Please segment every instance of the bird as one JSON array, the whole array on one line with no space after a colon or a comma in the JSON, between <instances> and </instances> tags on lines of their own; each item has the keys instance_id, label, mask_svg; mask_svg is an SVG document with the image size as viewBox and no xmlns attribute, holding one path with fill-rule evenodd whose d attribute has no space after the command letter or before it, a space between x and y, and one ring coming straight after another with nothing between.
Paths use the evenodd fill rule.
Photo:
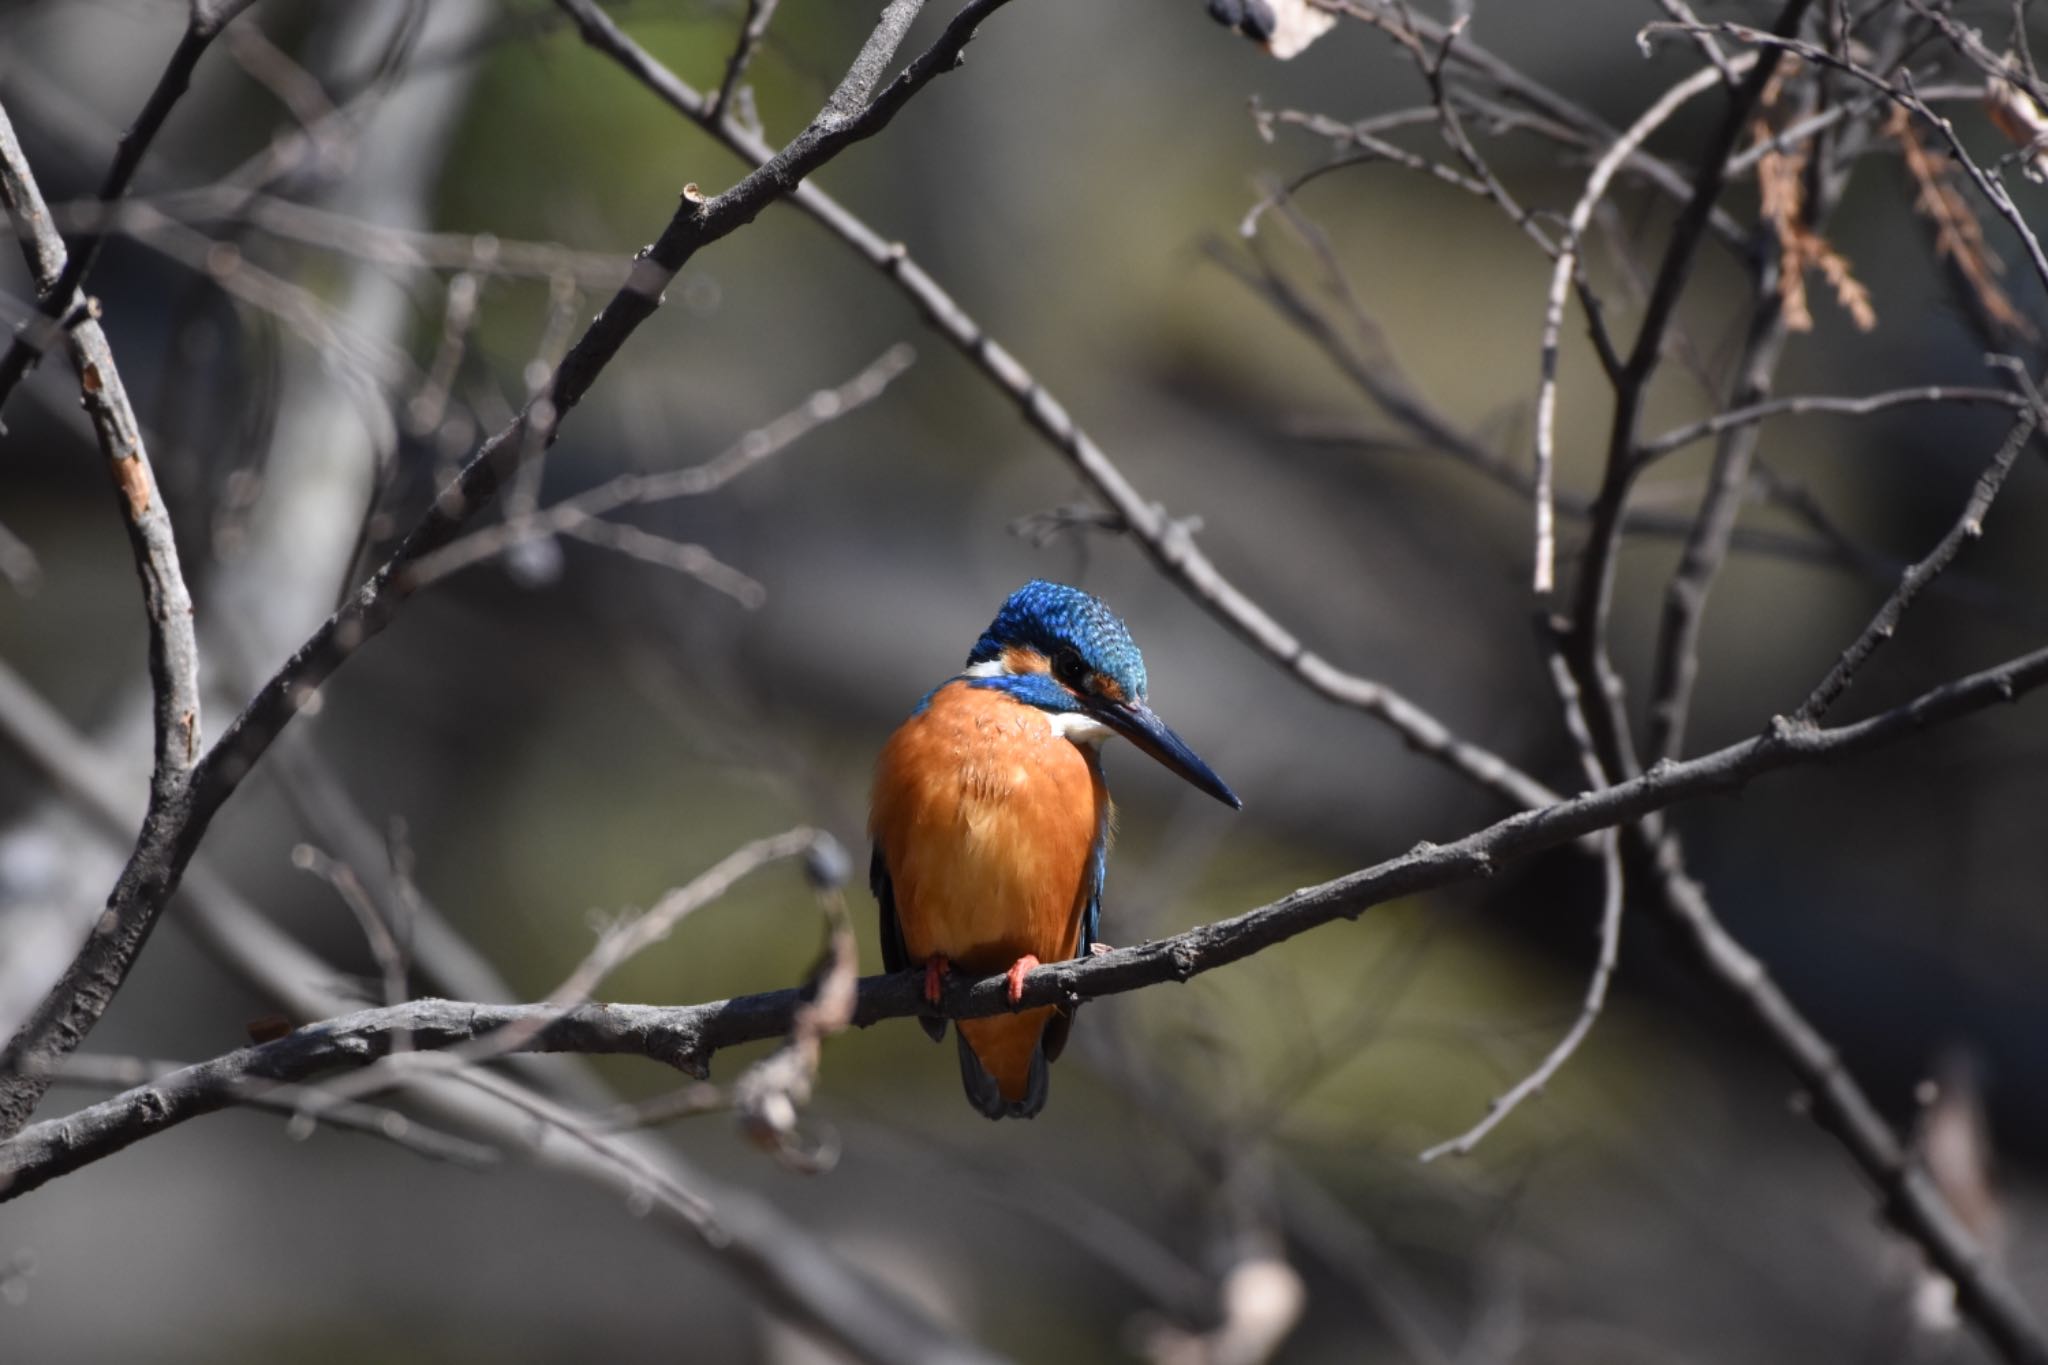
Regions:
<instances>
[{"instance_id":1,"label":"bird","mask_svg":"<svg viewBox=\"0 0 2048 1365\"><path fill-rule=\"evenodd\" d=\"M1102 894L1115 817L1102 772L1101 747L1120 736L1204 792L1237 810L1241 800L1149 707L1145 662L1123 621L1096 596L1067 585L1034 579L1012 593L970 651L962 671L931 689L885 743L876 762L869 827L873 848L869 881L878 904L884 966L893 973L923 967L923 998L937 1006L950 971L1007 975L1009 1002L1019 1003L1028 973L1045 963L1089 955L1099 941ZM1069 1007L1045 1006L957 1023L962 1084L972 1107L990 1119L1035 1117L1047 1101L1048 1064L1060 1054L1072 1022ZM918 1020L935 1042L944 1040L946 1020L924 1015Z\"/></svg>"}]
</instances>

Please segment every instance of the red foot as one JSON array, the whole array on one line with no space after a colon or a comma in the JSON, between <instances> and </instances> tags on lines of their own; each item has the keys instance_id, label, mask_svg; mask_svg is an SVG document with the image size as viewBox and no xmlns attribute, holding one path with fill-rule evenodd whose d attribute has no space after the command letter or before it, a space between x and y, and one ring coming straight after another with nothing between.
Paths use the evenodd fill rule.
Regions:
<instances>
[{"instance_id":1,"label":"red foot","mask_svg":"<svg viewBox=\"0 0 2048 1365\"><path fill-rule=\"evenodd\" d=\"M1006 974L1009 1002L1014 1005L1019 1003L1023 992L1025 975L1043 965L1036 956L1027 954L1016 961L1008 970Z\"/></svg>"},{"instance_id":2,"label":"red foot","mask_svg":"<svg viewBox=\"0 0 2048 1365\"><path fill-rule=\"evenodd\" d=\"M944 979L951 971L951 962L943 956L934 955L926 960L925 967L924 996L928 1004L939 1005L942 996Z\"/></svg>"}]
</instances>

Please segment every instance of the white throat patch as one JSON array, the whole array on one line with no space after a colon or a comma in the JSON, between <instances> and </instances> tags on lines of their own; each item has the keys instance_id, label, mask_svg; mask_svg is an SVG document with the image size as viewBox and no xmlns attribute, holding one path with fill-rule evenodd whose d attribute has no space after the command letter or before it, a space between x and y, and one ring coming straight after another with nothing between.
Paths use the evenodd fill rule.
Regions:
<instances>
[{"instance_id":1,"label":"white throat patch","mask_svg":"<svg viewBox=\"0 0 2048 1365\"><path fill-rule=\"evenodd\" d=\"M1083 712L1045 712L1046 716L1056 734L1063 736L1077 745L1098 746L1114 733L1109 727Z\"/></svg>"}]
</instances>

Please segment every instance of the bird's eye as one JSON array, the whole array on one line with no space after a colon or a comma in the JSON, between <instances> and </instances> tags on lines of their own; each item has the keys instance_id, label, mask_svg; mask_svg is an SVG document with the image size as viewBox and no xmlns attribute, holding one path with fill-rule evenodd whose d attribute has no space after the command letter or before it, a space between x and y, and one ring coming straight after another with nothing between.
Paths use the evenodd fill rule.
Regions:
<instances>
[{"instance_id":1,"label":"bird's eye","mask_svg":"<svg viewBox=\"0 0 2048 1365\"><path fill-rule=\"evenodd\" d=\"M1082 688L1087 669L1077 650L1070 646L1062 646L1053 656L1051 666L1055 678L1064 685L1078 690Z\"/></svg>"}]
</instances>

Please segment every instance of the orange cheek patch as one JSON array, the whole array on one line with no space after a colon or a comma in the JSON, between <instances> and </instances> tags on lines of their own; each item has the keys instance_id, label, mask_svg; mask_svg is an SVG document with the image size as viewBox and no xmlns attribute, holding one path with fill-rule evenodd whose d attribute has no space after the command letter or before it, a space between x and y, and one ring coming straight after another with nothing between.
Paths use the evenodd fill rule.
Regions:
<instances>
[{"instance_id":1,"label":"orange cheek patch","mask_svg":"<svg viewBox=\"0 0 2048 1365\"><path fill-rule=\"evenodd\" d=\"M1046 673L1050 670L1046 656L1035 650L1014 646L1004 650L1003 661L1005 669L1012 674Z\"/></svg>"}]
</instances>

